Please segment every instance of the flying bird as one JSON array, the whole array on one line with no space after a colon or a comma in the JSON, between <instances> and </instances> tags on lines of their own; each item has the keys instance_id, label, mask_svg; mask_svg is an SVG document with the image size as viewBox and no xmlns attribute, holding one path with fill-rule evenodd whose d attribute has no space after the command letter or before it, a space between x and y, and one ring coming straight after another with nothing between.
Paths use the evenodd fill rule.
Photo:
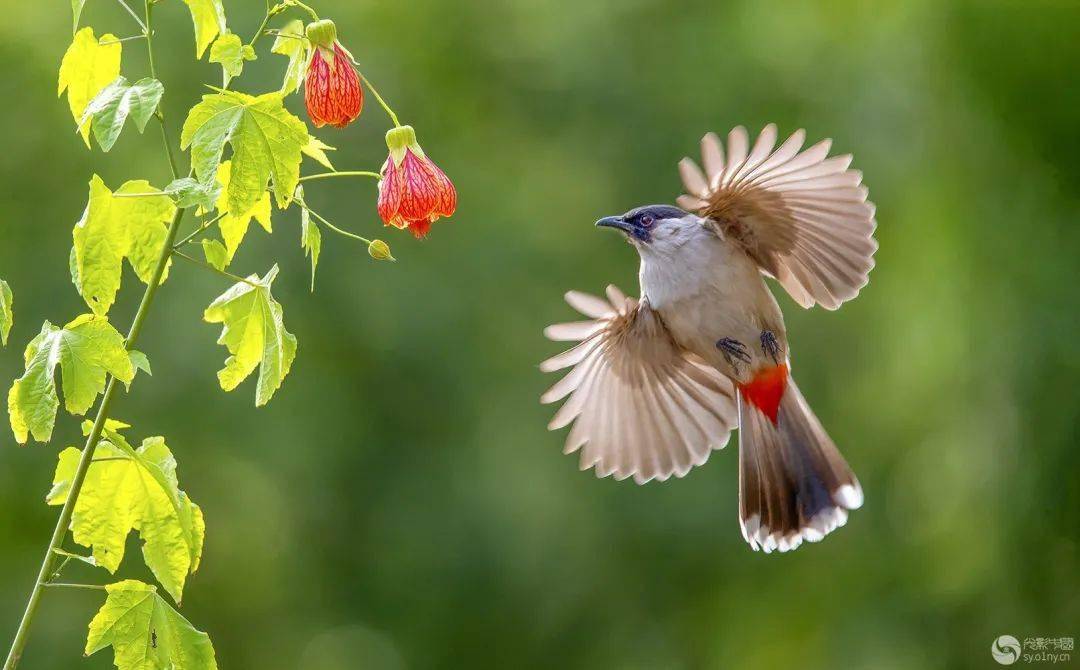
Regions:
<instances>
[{"instance_id":1,"label":"flying bird","mask_svg":"<svg viewBox=\"0 0 1080 670\"><path fill-rule=\"evenodd\" d=\"M764 278L774 278L802 308L818 305L832 311L858 294L873 267L875 214L860 172L850 169L851 155L829 156L831 139L802 150L806 133L800 129L779 145L776 125L766 125L751 147L747 131L741 126L729 132L726 150L713 132L700 141L704 172L688 157L678 164L686 192L675 205L649 205L598 220L595 225L619 230L640 255L640 299L631 298L609 285L606 299L571 290L566 301L590 320L552 325L544 331L549 340L578 342L577 346L540 364L543 371L571 370L540 399L546 404L566 399L548 426L552 431L571 425L564 453L580 452L581 470L595 468L598 477L633 478L637 484L683 476L727 444L731 430L739 427L739 516L742 535L754 550L788 552L806 541L815 542L846 522L848 512L864 503L859 482L795 384L784 317Z\"/></svg>"}]
</instances>

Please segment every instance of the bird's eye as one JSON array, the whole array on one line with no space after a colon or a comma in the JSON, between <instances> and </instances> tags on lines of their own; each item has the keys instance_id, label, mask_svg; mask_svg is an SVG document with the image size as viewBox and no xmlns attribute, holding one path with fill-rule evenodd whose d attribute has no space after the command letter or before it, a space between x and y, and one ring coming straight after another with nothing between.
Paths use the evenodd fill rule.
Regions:
<instances>
[{"instance_id":1,"label":"bird's eye","mask_svg":"<svg viewBox=\"0 0 1080 670\"><path fill-rule=\"evenodd\" d=\"M648 228L652 227L655 223L655 219L653 215L649 214L644 214L640 219L640 223L643 227Z\"/></svg>"}]
</instances>

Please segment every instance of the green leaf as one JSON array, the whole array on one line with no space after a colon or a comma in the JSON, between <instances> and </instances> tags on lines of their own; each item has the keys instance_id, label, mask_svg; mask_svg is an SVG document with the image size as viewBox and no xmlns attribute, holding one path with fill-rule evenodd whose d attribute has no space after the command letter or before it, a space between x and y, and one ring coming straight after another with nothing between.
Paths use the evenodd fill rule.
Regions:
<instances>
[{"instance_id":1,"label":"green leaf","mask_svg":"<svg viewBox=\"0 0 1080 670\"><path fill-rule=\"evenodd\" d=\"M18 442L25 443L29 432L39 443L50 440L59 404L55 378L56 365L61 368L65 406L70 413L80 415L89 409L97 395L103 391L107 372L126 384L134 378L134 367L126 350L123 336L103 317L87 314L79 317L60 329L46 321L39 334L29 343L24 354L25 372L11 387L8 397L9 416L12 429Z\"/></svg>"},{"instance_id":2,"label":"green leaf","mask_svg":"<svg viewBox=\"0 0 1080 670\"><path fill-rule=\"evenodd\" d=\"M122 435L106 426L95 451L72 515L71 530L75 543L90 548L97 564L114 574L123 561L127 538L132 530L137 531L142 539L144 561L175 601L179 603L187 576L197 570L201 557L205 535L205 526L201 510L178 486L176 460L162 437L147 437L138 449L133 449ZM65 505L82 453L81 449L71 446L60 453L52 488L46 498L48 505Z\"/></svg>"},{"instance_id":3,"label":"green leaf","mask_svg":"<svg viewBox=\"0 0 1080 670\"><path fill-rule=\"evenodd\" d=\"M0 346L6 346L11 328L13 324L13 294L8 283L0 278Z\"/></svg>"},{"instance_id":4,"label":"green leaf","mask_svg":"<svg viewBox=\"0 0 1080 670\"><path fill-rule=\"evenodd\" d=\"M145 353L137 350L130 350L129 355L133 368L137 371L143 371L147 376L152 376L152 372L149 360ZM130 383L125 386L130 389Z\"/></svg>"},{"instance_id":5,"label":"green leaf","mask_svg":"<svg viewBox=\"0 0 1080 670\"><path fill-rule=\"evenodd\" d=\"M224 85L227 86L233 77L239 76L243 72L244 61L251 61L256 59L256 55L252 46L244 44L239 36L230 32L225 32L218 37L213 44L210 51L209 62L221 64L223 71L223 77Z\"/></svg>"},{"instance_id":6,"label":"green leaf","mask_svg":"<svg viewBox=\"0 0 1080 670\"><path fill-rule=\"evenodd\" d=\"M121 131L128 116L133 118L140 133L144 131L147 123L157 108L164 91L162 83L152 78L144 78L133 84L129 84L125 78L121 76L91 99L84 112L79 125L89 124L99 145L103 151L108 152L113 146Z\"/></svg>"},{"instance_id":7,"label":"green leaf","mask_svg":"<svg viewBox=\"0 0 1080 670\"><path fill-rule=\"evenodd\" d=\"M90 655L111 645L114 653L114 664L118 670L217 670L214 648L207 634L197 630L158 594L155 587L135 580L126 580L106 586L107 596L104 604L90 623L84 655Z\"/></svg>"},{"instance_id":8,"label":"green leaf","mask_svg":"<svg viewBox=\"0 0 1080 670\"><path fill-rule=\"evenodd\" d=\"M330 170L335 170L325 152L337 150L334 147L330 146L311 135L307 144L301 149L303 153Z\"/></svg>"},{"instance_id":9,"label":"green leaf","mask_svg":"<svg viewBox=\"0 0 1080 670\"><path fill-rule=\"evenodd\" d=\"M82 11L86 0L71 0L71 3L73 15L73 34L77 31L81 16Z\"/></svg>"},{"instance_id":10,"label":"green leaf","mask_svg":"<svg viewBox=\"0 0 1080 670\"><path fill-rule=\"evenodd\" d=\"M219 33L225 33L227 29L224 9L220 0L184 0L190 11L194 25L196 41L196 58L200 60L206 49L214 40Z\"/></svg>"},{"instance_id":11,"label":"green leaf","mask_svg":"<svg viewBox=\"0 0 1080 670\"><path fill-rule=\"evenodd\" d=\"M86 27L76 33L71 44L63 57L59 72L58 87L58 96L67 90L70 111L88 148L90 127L83 122L83 115L90 101L119 77L122 45L112 34L104 34L99 41L95 36L92 27Z\"/></svg>"},{"instance_id":12,"label":"green leaf","mask_svg":"<svg viewBox=\"0 0 1080 670\"><path fill-rule=\"evenodd\" d=\"M224 245L219 241L215 239L203 239L202 244L204 255L207 262L213 267L219 270L223 270L227 267L229 262L228 253Z\"/></svg>"},{"instance_id":13,"label":"green leaf","mask_svg":"<svg viewBox=\"0 0 1080 670\"><path fill-rule=\"evenodd\" d=\"M225 345L232 355L226 360L225 367L218 374L220 385L226 391L232 390L258 367L260 367L256 392L256 406L265 405L280 386L295 357L297 343L296 338L285 329L281 305L272 298L271 285L278 273L276 264L263 278L253 275L247 278L251 283L237 283L213 302L205 311L204 318L208 323L222 323L224 327L217 343Z\"/></svg>"},{"instance_id":14,"label":"green leaf","mask_svg":"<svg viewBox=\"0 0 1080 670\"><path fill-rule=\"evenodd\" d=\"M218 213L222 215L218 222L227 252L225 267L230 263L243 240L249 227L250 221L254 218L266 232L272 233L271 210L272 210L270 193L264 189L252 208L242 212L235 212L230 209L230 200L227 194L231 183L232 161L225 161L218 168L216 178L222 185L222 191L216 203Z\"/></svg>"},{"instance_id":15,"label":"green leaf","mask_svg":"<svg viewBox=\"0 0 1080 670\"><path fill-rule=\"evenodd\" d=\"M309 210L305 207L301 207L301 244L306 256L310 256L311 262L311 291L314 292L315 276L321 250L321 231L316 223L312 221ZM297 186L297 197L302 200L303 196L302 186Z\"/></svg>"},{"instance_id":16,"label":"green leaf","mask_svg":"<svg viewBox=\"0 0 1080 670\"><path fill-rule=\"evenodd\" d=\"M207 95L190 110L182 130L181 145L183 149L191 148L193 166L200 181L207 181L215 175L222 161L225 144L231 144L232 154L227 188L228 207L231 212L248 212L254 207L266 189L268 180L272 180L272 187L279 208L287 207L299 179L300 150L308 141L307 127L300 119L285 110L280 92L255 97L239 93L224 91Z\"/></svg>"},{"instance_id":17,"label":"green leaf","mask_svg":"<svg viewBox=\"0 0 1080 670\"><path fill-rule=\"evenodd\" d=\"M168 224L177 210L171 199L144 180L128 181L113 194L96 174L90 181L88 206L73 231L76 286L89 307L98 315L108 314L121 283L122 261L126 257L142 283L149 283L167 235ZM162 194L133 197L116 197L123 193L140 194Z\"/></svg>"},{"instance_id":18,"label":"green leaf","mask_svg":"<svg viewBox=\"0 0 1080 670\"><path fill-rule=\"evenodd\" d=\"M305 27L303 21L296 19L290 21L280 29L271 49L272 53L288 56L289 60L281 91L285 96L298 90L302 84L304 79L308 62L309 44L305 36Z\"/></svg>"},{"instance_id":19,"label":"green leaf","mask_svg":"<svg viewBox=\"0 0 1080 670\"><path fill-rule=\"evenodd\" d=\"M216 179L206 183L202 183L192 177L185 177L174 180L166 186L165 191L174 201L178 208L186 208L197 206L203 210L210 210L219 199L223 190L223 186Z\"/></svg>"}]
</instances>

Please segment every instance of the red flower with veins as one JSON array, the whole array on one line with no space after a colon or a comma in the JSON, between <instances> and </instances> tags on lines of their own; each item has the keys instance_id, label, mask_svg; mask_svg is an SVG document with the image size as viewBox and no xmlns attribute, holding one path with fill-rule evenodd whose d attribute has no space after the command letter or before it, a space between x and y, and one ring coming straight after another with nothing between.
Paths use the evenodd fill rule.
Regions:
<instances>
[{"instance_id":1,"label":"red flower with veins","mask_svg":"<svg viewBox=\"0 0 1080 670\"><path fill-rule=\"evenodd\" d=\"M456 191L450 180L425 154L417 142L414 129L410 126L401 126L390 130L386 135L389 155L381 170L382 177L379 183L378 213L386 225L403 229L407 228L418 238L424 238L430 230L432 223L442 217L449 217L455 212L457 201Z\"/></svg>"},{"instance_id":2,"label":"red flower with veins","mask_svg":"<svg viewBox=\"0 0 1080 670\"><path fill-rule=\"evenodd\" d=\"M308 115L317 128L327 124L341 128L346 126L360 115L363 105L363 94L358 75L353 66L351 54L336 40L336 27L332 21L324 20L308 24L306 34L314 47L305 80L305 99Z\"/></svg>"}]
</instances>

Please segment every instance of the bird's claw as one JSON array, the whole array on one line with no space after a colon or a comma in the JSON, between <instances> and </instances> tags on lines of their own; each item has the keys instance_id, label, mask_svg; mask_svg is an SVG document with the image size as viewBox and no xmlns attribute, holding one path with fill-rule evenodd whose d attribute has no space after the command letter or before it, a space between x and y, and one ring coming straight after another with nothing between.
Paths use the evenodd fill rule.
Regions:
<instances>
[{"instance_id":1,"label":"bird's claw","mask_svg":"<svg viewBox=\"0 0 1080 670\"><path fill-rule=\"evenodd\" d=\"M736 367L736 360L746 364L751 363L751 357L745 345L733 338L722 338L716 342L716 346L720 351L726 360L732 367Z\"/></svg>"},{"instance_id":2,"label":"bird's claw","mask_svg":"<svg viewBox=\"0 0 1080 670\"><path fill-rule=\"evenodd\" d=\"M765 329L761 334L760 339L761 348L763 353L771 358L773 362L778 364L782 349L773 332Z\"/></svg>"}]
</instances>

